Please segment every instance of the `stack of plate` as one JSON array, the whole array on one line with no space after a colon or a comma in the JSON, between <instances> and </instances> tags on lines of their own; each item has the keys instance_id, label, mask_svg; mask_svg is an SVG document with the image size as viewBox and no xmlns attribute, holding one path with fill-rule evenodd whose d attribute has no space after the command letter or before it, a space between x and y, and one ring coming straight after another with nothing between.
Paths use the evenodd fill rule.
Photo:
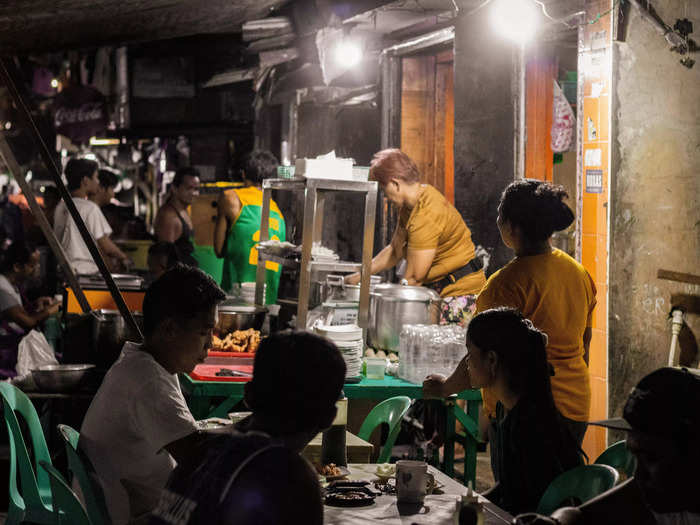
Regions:
<instances>
[{"instance_id":1,"label":"stack of plate","mask_svg":"<svg viewBox=\"0 0 700 525\"><path fill-rule=\"evenodd\" d=\"M315 330L317 334L327 338L334 342L342 354L346 364L346 378L358 378L361 376L362 358L364 347L364 343L362 335L362 329L352 323L345 325L316 325Z\"/></svg>"}]
</instances>

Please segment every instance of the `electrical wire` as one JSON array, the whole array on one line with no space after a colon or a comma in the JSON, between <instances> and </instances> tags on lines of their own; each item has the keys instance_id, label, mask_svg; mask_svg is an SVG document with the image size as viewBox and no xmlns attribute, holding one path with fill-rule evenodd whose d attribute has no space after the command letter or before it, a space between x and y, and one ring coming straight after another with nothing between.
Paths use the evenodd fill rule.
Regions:
<instances>
[{"instance_id":1,"label":"electrical wire","mask_svg":"<svg viewBox=\"0 0 700 525\"><path fill-rule=\"evenodd\" d=\"M605 12L599 13L593 19L588 22L586 22L590 25L594 24L604 16L612 12L617 6L620 2L620 0L615 0L611 8Z\"/></svg>"},{"instance_id":2,"label":"electrical wire","mask_svg":"<svg viewBox=\"0 0 700 525\"><path fill-rule=\"evenodd\" d=\"M562 24L571 29L575 28L577 26L567 23L565 19L557 19L551 16L547 11L545 3L539 0L532 0L540 6L544 16L553 21Z\"/></svg>"}]
</instances>

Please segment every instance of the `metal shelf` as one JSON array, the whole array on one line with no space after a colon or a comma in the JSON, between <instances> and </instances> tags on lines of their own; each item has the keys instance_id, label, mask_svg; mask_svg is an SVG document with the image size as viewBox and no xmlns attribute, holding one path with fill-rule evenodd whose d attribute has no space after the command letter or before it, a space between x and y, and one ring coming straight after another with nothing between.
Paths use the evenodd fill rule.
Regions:
<instances>
[{"instance_id":1,"label":"metal shelf","mask_svg":"<svg viewBox=\"0 0 700 525\"><path fill-rule=\"evenodd\" d=\"M272 261L287 267L298 269L300 274L298 303L296 321L298 329L305 329L308 311L311 282L311 275L314 271L349 272L361 271L358 325L366 330L368 326L370 273L373 245L378 185L377 181L369 181L305 178L283 179L263 179L262 186L263 192L260 234L259 241L263 242L269 240L269 215L272 190L304 191L304 207L301 262L271 255L259 254L257 270L255 300L256 304L263 304L263 285L266 274L265 261ZM327 262L313 261L311 253L313 244L321 241L325 199L330 192L355 192L364 194L364 227L362 233L362 263L356 263L339 261Z\"/></svg>"},{"instance_id":2,"label":"metal shelf","mask_svg":"<svg viewBox=\"0 0 700 525\"><path fill-rule=\"evenodd\" d=\"M377 181L365 181L341 179L332 179L310 178L306 179L300 178L288 179L279 178L275 179L264 179L262 185L263 189L272 189L294 191L300 191L310 187L318 190L354 192L361 192L376 191L378 187Z\"/></svg>"},{"instance_id":3,"label":"metal shelf","mask_svg":"<svg viewBox=\"0 0 700 525\"><path fill-rule=\"evenodd\" d=\"M319 271L344 272L350 273L360 271L362 267L362 263L357 263L342 261L331 262L319 261L310 261L311 271ZM267 254L263 252L259 252L259 257L264 260L280 264L285 267L296 269L300 269L301 261L293 259L285 258Z\"/></svg>"}]
</instances>

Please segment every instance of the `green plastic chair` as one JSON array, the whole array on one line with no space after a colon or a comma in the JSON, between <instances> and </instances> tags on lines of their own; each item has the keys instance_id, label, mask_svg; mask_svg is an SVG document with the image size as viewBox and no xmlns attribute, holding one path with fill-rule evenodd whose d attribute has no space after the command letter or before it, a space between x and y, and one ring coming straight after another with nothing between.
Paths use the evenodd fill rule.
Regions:
<instances>
[{"instance_id":1,"label":"green plastic chair","mask_svg":"<svg viewBox=\"0 0 700 525\"><path fill-rule=\"evenodd\" d=\"M60 525L92 525L85 509L76 495L72 490L61 474L49 463L45 461L40 461L41 468L45 470L48 475L54 499L54 512L56 516L56 522Z\"/></svg>"},{"instance_id":2,"label":"green plastic chair","mask_svg":"<svg viewBox=\"0 0 700 525\"><path fill-rule=\"evenodd\" d=\"M607 465L582 465L563 473L553 480L541 498L536 512L548 516L560 507L571 504L570 500L574 500L576 505L584 503L610 489L615 485L619 477L615 469Z\"/></svg>"},{"instance_id":3,"label":"green plastic chair","mask_svg":"<svg viewBox=\"0 0 700 525\"><path fill-rule=\"evenodd\" d=\"M372 409L363 422L357 436L364 440L368 441L372 433L376 427L384 423L388 424L389 428L388 437L380 453L376 463L387 463L391 457L391 451L401 427L400 422L410 406L411 402L410 398L403 396L397 396L384 400Z\"/></svg>"},{"instance_id":4,"label":"green plastic chair","mask_svg":"<svg viewBox=\"0 0 700 525\"><path fill-rule=\"evenodd\" d=\"M92 464L83 451L78 448L80 433L68 425L61 424L57 425L59 434L64 441L68 463L69 470L77 480L81 490L87 513L93 525L110 525L111 521L107 508L104 493L98 481L97 475Z\"/></svg>"},{"instance_id":5,"label":"green plastic chair","mask_svg":"<svg viewBox=\"0 0 700 525\"><path fill-rule=\"evenodd\" d=\"M595 460L594 464L602 464L610 466L616 469L620 474L620 481L630 478L635 474L637 464L635 456L629 450L626 445L626 441L622 440L610 446Z\"/></svg>"},{"instance_id":6,"label":"green plastic chair","mask_svg":"<svg viewBox=\"0 0 700 525\"><path fill-rule=\"evenodd\" d=\"M52 493L48 475L39 466L40 461L51 462L45 439L36 410L27 396L8 382L0 382L0 396L2 396L4 417L8 429L10 448L9 497L7 525L13 525L24 521L42 524L53 524L57 523L52 506ZM15 411L27 422L35 463L33 467Z\"/></svg>"}]
</instances>

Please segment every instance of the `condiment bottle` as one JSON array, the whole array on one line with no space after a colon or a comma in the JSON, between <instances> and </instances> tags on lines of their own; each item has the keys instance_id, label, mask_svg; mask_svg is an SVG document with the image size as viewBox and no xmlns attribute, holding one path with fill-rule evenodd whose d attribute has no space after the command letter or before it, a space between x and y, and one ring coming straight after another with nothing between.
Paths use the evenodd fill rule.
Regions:
<instances>
[{"instance_id":1,"label":"condiment bottle","mask_svg":"<svg viewBox=\"0 0 700 525\"><path fill-rule=\"evenodd\" d=\"M347 399L341 391L341 398L336 402L337 414L330 428L324 431L322 435L321 454L321 461L324 466L333 463L338 466L347 466L346 441L346 433L348 402Z\"/></svg>"},{"instance_id":2,"label":"condiment bottle","mask_svg":"<svg viewBox=\"0 0 700 525\"><path fill-rule=\"evenodd\" d=\"M472 483L470 480L466 494L461 496L460 501L457 502L458 510L456 517L455 525L484 525L485 521L483 506L479 501L477 493L472 490Z\"/></svg>"}]
</instances>

